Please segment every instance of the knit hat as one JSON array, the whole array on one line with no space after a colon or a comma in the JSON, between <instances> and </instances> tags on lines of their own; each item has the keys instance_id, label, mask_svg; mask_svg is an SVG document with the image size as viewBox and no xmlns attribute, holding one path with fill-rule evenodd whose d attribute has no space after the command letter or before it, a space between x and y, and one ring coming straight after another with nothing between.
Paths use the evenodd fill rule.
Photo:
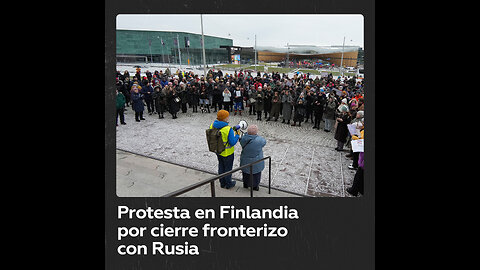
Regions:
<instances>
[{"instance_id":1,"label":"knit hat","mask_svg":"<svg viewBox=\"0 0 480 270\"><path fill-rule=\"evenodd\" d=\"M221 109L223 110L219 110L217 113L217 119L220 121L224 121L228 116L229 118L229 112L225 110Z\"/></svg>"}]
</instances>

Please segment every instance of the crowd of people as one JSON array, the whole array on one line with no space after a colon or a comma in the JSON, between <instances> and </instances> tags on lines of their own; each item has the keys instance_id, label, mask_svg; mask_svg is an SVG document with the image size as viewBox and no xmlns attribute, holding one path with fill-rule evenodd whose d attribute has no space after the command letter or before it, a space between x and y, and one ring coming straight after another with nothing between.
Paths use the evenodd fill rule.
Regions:
<instances>
[{"instance_id":1,"label":"crowd of people","mask_svg":"<svg viewBox=\"0 0 480 270\"><path fill-rule=\"evenodd\" d=\"M165 113L169 113L173 119L177 119L177 112L186 113L190 108L193 113L215 113L223 109L234 115L256 115L256 121L280 121L286 125L299 126L303 123L312 122L314 128L320 130L320 123L324 122L323 132L335 131L334 137L337 142L336 151L343 151L345 146L352 138L346 125L353 123L360 124L358 129L363 129L364 102L364 82L353 77L338 76L335 80L331 73L326 76L312 78L306 74L290 76L276 72L271 73L236 71L232 74L224 73L220 70L209 70L206 77L197 75L193 71L187 72L178 70L174 73L169 69L143 73L139 67L132 76L128 71L121 72L117 70L116 79L117 101L117 127L119 118L122 125L126 124L123 113L127 107L131 107L135 114L135 122L145 120L143 113L146 107L149 115L157 115L161 120ZM349 169L358 169L358 154L351 151L347 156L354 160Z\"/></svg>"},{"instance_id":2,"label":"crowd of people","mask_svg":"<svg viewBox=\"0 0 480 270\"><path fill-rule=\"evenodd\" d=\"M334 65L336 64L331 64L327 62L324 62L320 59L315 60L305 59L307 60L295 61L289 61L288 66L288 67L293 68L315 69L326 68L331 69L336 66ZM285 63L281 63L280 66L285 66Z\"/></svg>"}]
</instances>

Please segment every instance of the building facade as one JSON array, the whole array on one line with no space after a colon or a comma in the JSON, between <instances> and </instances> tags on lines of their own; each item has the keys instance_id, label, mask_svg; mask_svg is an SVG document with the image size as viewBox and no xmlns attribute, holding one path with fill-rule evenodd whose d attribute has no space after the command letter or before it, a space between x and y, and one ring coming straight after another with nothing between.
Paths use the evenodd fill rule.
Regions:
<instances>
[{"instance_id":1,"label":"building facade","mask_svg":"<svg viewBox=\"0 0 480 270\"><path fill-rule=\"evenodd\" d=\"M117 62L132 62L145 61L156 63L173 63L185 65L198 65L203 64L203 60L201 40L201 34L182 32L155 31L139 30L122 30L116 29L116 48ZM207 64L230 63L230 56L226 48L220 46L233 46L233 40L229 39L205 35L205 55Z\"/></svg>"},{"instance_id":2,"label":"building facade","mask_svg":"<svg viewBox=\"0 0 480 270\"><path fill-rule=\"evenodd\" d=\"M356 46L325 46L303 45L292 45L288 48L262 47L257 47L258 61L269 62L284 62L287 58L291 61L309 59L322 59L338 66L342 65L345 67L356 67L358 64L360 47ZM363 50L362 52L362 61L363 59Z\"/></svg>"}]
</instances>

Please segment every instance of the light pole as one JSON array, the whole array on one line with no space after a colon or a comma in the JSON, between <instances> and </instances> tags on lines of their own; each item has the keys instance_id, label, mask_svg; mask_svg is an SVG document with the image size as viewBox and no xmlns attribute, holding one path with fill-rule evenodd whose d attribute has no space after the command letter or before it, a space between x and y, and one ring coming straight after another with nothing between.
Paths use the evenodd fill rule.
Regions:
<instances>
[{"instance_id":1,"label":"light pole","mask_svg":"<svg viewBox=\"0 0 480 270\"><path fill-rule=\"evenodd\" d=\"M165 63L164 58L164 49L163 51L164 47L163 49L164 46L163 39L158 36L156 37L159 38L160 38L161 45L162 59L162 63Z\"/></svg>"},{"instance_id":2,"label":"light pole","mask_svg":"<svg viewBox=\"0 0 480 270\"><path fill-rule=\"evenodd\" d=\"M177 45L179 56L180 71L182 68L181 55L179 38L178 33L177 36Z\"/></svg>"},{"instance_id":3,"label":"light pole","mask_svg":"<svg viewBox=\"0 0 480 270\"><path fill-rule=\"evenodd\" d=\"M170 35L170 36L174 42L174 46L176 45L175 43L176 41L174 37L173 38L173 34ZM174 56L175 58L173 59L177 58L177 50L173 50L174 54ZM173 61L173 64L176 65L176 61Z\"/></svg>"},{"instance_id":4,"label":"light pole","mask_svg":"<svg viewBox=\"0 0 480 270\"><path fill-rule=\"evenodd\" d=\"M287 56L286 60L287 58L286 64L286 68L289 68L289 43L287 43Z\"/></svg>"},{"instance_id":5,"label":"light pole","mask_svg":"<svg viewBox=\"0 0 480 270\"><path fill-rule=\"evenodd\" d=\"M150 37L149 40L149 47L151 58L150 59L152 64L153 62L151 48L151 41L152 41Z\"/></svg>"},{"instance_id":6,"label":"light pole","mask_svg":"<svg viewBox=\"0 0 480 270\"><path fill-rule=\"evenodd\" d=\"M255 46L254 44L255 52L255 71L257 71L257 50L256 45L257 47L256 42L256 33L255 36Z\"/></svg>"},{"instance_id":7,"label":"light pole","mask_svg":"<svg viewBox=\"0 0 480 270\"><path fill-rule=\"evenodd\" d=\"M200 14L201 16L201 26L202 42L202 49L203 61L204 77L206 80L206 60L205 51L204 40L203 23L203 18L202 14Z\"/></svg>"},{"instance_id":8,"label":"light pole","mask_svg":"<svg viewBox=\"0 0 480 270\"><path fill-rule=\"evenodd\" d=\"M344 50L345 40L345 36L344 36L342 48L342 53L340 66L341 72L341 76L343 76L343 64Z\"/></svg>"}]
</instances>

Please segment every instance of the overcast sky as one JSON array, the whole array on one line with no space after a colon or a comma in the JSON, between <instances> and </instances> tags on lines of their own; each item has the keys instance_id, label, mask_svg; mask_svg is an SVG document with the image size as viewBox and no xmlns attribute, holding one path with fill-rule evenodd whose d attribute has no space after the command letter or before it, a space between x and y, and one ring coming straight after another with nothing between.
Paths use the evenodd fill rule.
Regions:
<instances>
[{"instance_id":1,"label":"overcast sky","mask_svg":"<svg viewBox=\"0 0 480 270\"><path fill-rule=\"evenodd\" d=\"M319 46L342 45L344 36L346 45L364 46L364 23L362 15L349 14L335 15L331 14L325 15L284 15L256 15L248 14L244 15L232 14L211 15L205 14L203 18L203 26L204 34L232 39L235 46L244 46L253 47L256 33L257 41L257 46L264 46L285 47L287 43L291 45L315 45ZM116 29L143 30L174 31L187 32L201 34L201 24L200 15L176 15L170 14L166 15L138 14L119 14L117 18Z\"/></svg>"}]
</instances>

